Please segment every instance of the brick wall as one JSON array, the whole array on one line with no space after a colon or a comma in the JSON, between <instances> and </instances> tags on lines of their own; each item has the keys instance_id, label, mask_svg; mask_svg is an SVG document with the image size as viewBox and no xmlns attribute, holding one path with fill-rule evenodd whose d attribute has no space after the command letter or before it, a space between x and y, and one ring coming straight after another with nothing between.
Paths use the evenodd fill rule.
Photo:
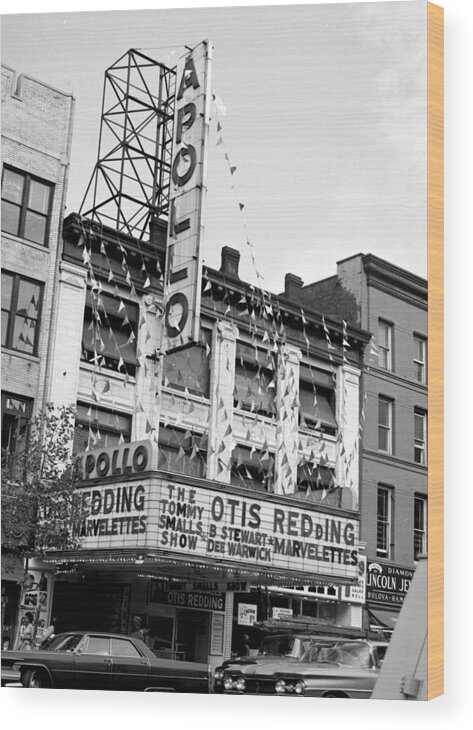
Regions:
<instances>
[{"instance_id":1,"label":"brick wall","mask_svg":"<svg viewBox=\"0 0 473 730\"><path fill-rule=\"evenodd\" d=\"M34 279L44 284L40 328L37 355L33 357L12 351L2 351L2 389L20 395L24 394L35 399L35 406L38 410L43 403L50 344L51 322L55 304L55 285L58 267L58 256L68 170L74 101L71 95L55 89L42 82L25 75L18 76L14 70L2 64L2 165L7 164L55 184L52 204L48 248L2 232L2 268Z\"/></svg>"},{"instance_id":2,"label":"brick wall","mask_svg":"<svg viewBox=\"0 0 473 730\"><path fill-rule=\"evenodd\" d=\"M308 285L301 290L300 295L300 301L311 309L322 313L328 317L332 317L336 319L344 319L349 323L355 325L359 325L360 318L359 307L356 299L353 293L344 287L341 281L335 276L315 283Z\"/></svg>"}]
</instances>

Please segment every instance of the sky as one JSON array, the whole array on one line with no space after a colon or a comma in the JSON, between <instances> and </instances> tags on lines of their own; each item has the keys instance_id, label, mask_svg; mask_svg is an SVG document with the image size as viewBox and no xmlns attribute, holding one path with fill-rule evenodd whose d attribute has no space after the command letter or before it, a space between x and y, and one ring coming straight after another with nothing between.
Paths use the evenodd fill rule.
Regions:
<instances>
[{"instance_id":1,"label":"sky","mask_svg":"<svg viewBox=\"0 0 473 730\"><path fill-rule=\"evenodd\" d=\"M419 275L426 276L426 3L422 0L394 2L165 9L128 11L15 14L2 16L2 62L65 91L72 91L76 100L72 150L66 212L78 212L97 158L104 71L130 48L138 48L167 66L175 66L185 49L208 37L214 45L212 88L224 106L221 122L224 147L216 145L215 115L209 140L204 252L204 263L219 269L221 246L229 245L241 251L240 276L256 284L258 271L266 289L281 293L287 271L300 276L305 284L336 274L336 261L360 252L373 253ZM222 151L226 151L236 172L232 177Z\"/></svg>"}]
</instances>

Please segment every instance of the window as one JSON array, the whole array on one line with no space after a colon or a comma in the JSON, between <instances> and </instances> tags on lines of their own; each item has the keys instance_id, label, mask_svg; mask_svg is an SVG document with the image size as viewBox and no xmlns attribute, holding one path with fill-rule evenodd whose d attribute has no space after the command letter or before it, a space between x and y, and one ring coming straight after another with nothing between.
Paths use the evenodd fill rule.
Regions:
<instances>
[{"instance_id":1,"label":"window","mask_svg":"<svg viewBox=\"0 0 473 730\"><path fill-rule=\"evenodd\" d=\"M297 487L300 497L308 497L312 501L318 503L323 501L326 504L331 506L340 507L340 502L341 490L336 486L334 469L328 467L324 465L319 465L308 462L299 465L297 471Z\"/></svg>"},{"instance_id":2,"label":"window","mask_svg":"<svg viewBox=\"0 0 473 730\"><path fill-rule=\"evenodd\" d=\"M414 334L414 369L416 381L422 384L427 384L427 339L423 336Z\"/></svg>"},{"instance_id":3,"label":"window","mask_svg":"<svg viewBox=\"0 0 473 730\"><path fill-rule=\"evenodd\" d=\"M209 397L210 391L210 361L211 331L207 330L201 330L201 343L164 356L163 361L163 385L182 390L187 388L188 392Z\"/></svg>"},{"instance_id":4,"label":"window","mask_svg":"<svg viewBox=\"0 0 473 730\"><path fill-rule=\"evenodd\" d=\"M262 491L269 490L273 483L274 479L274 455L268 452L261 453L254 451L248 447L242 446L236 446L232 453L231 480L231 484L239 486L243 486Z\"/></svg>"},{"instance_id":5,"label":"window","mask_svg":"<svg viewBox=\"0 0 473 730\"><path fill-rule=\"evenodd\" d=\"M111 638L112 646L112 655L119 657L140 657L141 655L132 642L126 639Z\"/></svg>"},{"instance_id":6,"label":"window","mask_svg":"<svg viewBox=\"0 0 473 730\"><path fill-rule=\"evenodd\" d=\"M158 467L162 470L199 477L204 477L206 470L207 444L206 437L197 434L193 434L189 431L184 431L161 425L159 431L159 448Z\"/></svg>"},{"instance_id":7,"label":"window","mask_svg":"<svg viewBox=\"0 0 473 730\"><path fill-rule=\"evenodd\" d=\"M427 465L427 413L419 409L414 409L414 460L416 463L424 466Z\"/></svg>"},{"instance_id":8,"label":"window","mask_svg":"<svg viewBox=\"0 0 473 730\"><path fill-rule=\"evenodd\" d=\"M378 404L378 449L386 453L391 454L392 452L392 427L393 403L390 399L380 396L379 395Z\"/></svg>"},{"instance_id":9,"label":"window","mask_svg":"<svg viewBox=\"0 0 473 730\"><path fill-rule=\"evenodd\" d=\"M9 455L13 457L22 455L25 451L28 439L28 435L33 406L33 400L29 399L25 399L19 396L2 393L2 423L1 446Z\"/></svg>"},{"instance_id":10,"label":"window","mask_svg":"<svg viewBox=\"0 0 473 730\"><path fill-rule=\"evenodd\" d=\"M2 346L14 350L31 354L36 354L39 329L41 303L43 284L2 270Z\"/></svg>"},{"instance_id":11,"label":"window","mask_svg":"<svg viewBox=\"0 0 473 730\"><path fill-rule=\"evenodd\" d=\"M418 559L419 555L427 553L427 497L416 495L414 499L414 560Z\"/></svg>"},{"instance_id":12,"label":"window","mask_svg":"<svg viewBox=\"0 0 473 730\"><path fill-rule=\"evenodd\" d=\"M234 401L235 407L268 416L272 416L276 410L275 404L276 388L276 365L274 355L270 352L264 352L254 347L238 342L236 349L235 378Z\"/></svg>"},{"instance_id":13,"label":"window","mask_svg":"<svg viewBox=\"0 0 473 730\"><path fill-rule=\"evenodd\" d=\"M300 408L299 413L299 423L302 428L322 430L325 434L336 435L338 427L335 415L336 404L335 395L335 382L331 372L301 364L300 370L299 393Z\"/></svg>"},{"instance_id":14,"label":"window","mask_svg":"<svg viewBox=\"0 0 473 730\"><path fill-rule=\"evenodd\" d=\"M91 636L89 638L87 647L85 652L86 654L105 655L107 656L110 655L110 639L105 637Z\"/></svg>"},{"instance_id":15,"label":"window","mask_svg":"<svg viewBox=\"0 0 473 730\"><path fill-rule=\"evenodd\" d=\"M389 487L378 487L377 502L377 548L376 553L378 557L391 558L392 548L392 504L393 500L392 489Z\"/></svg>"},{"instance_id":16,"label":"window","mask_svg":"<svg viewBox=\"0 0 473 730\"><path fill-rule=\"evenodd\" d=\"M387 370L392 370L392 332L393 328L391 324L379 319L378 322L378 354L379 352L378 361L379 367L383 368Z\"/></svg>"},{"instance_id":17,"label":"window","mask_svg":"<svg viewBox=\"0 0 473 730\"><path fill-rule=\"evenodd\" d=\"M93 297L89 290L86 297L84 317L82 343L82 361L91 362L104 368L134 375L138 362L136 356L136 344L139 316L139 306L134 303L117 298L105 293Z\"/></svg>"},{"instance_id":18,"label":"window","mask_svg":"<svg viewBox=\"0 0 473 730\"><path fill-rule=\"evenodd\" d=\"M123 414L117 414L95 406L78 403L76 407L76 416L74 434L73 453L76 454L89 449L110 447L123 442L129 442L131 434L131 416Z\"/></svg>"},{"instance_id":19,"label":"window","mask_svg":"<svg viewBox=\"0 0 473 730\"><path fill-rule=\"evenodd\" d=\"M21 171L6 167L3 172L2 189L2 202L1 215L3 231L47 247L53 194L53 185Z\"/></svg>"}]
</instances>

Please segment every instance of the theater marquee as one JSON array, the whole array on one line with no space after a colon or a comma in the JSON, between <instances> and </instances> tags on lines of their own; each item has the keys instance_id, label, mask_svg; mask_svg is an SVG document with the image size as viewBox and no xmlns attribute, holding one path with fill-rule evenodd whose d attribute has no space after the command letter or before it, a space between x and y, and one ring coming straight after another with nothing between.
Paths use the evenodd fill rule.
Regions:
<instances>
[{"instance_id":1,"label":"theater marquee","mask_svg":"<svg viewBox=\"0 0 473 730\"><path fill-rule=\"evenodd\" d=\"M116 484L86 487L81 490L86 507L86 514L79 531L82 548L104 550L140 548L171 554L177 559L205 558L207 562L222 561L240 570L243 566L291 573L295 572L351 580L358 578L359 521L342 515L329 514L305 505L284 503L274 499L225 491L221 489L187 485L156 475L141 479L137 476Z\"/></svg>"}]
</instances>

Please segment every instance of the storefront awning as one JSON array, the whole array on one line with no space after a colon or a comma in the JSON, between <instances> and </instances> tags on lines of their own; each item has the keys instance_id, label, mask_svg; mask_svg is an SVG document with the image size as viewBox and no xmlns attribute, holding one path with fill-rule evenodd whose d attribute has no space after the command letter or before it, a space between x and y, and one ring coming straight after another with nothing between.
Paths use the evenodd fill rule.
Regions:
<instances>
[{"instance_id":1,"label":"storefront awning","mask_svg":"<svg viewBox=\"0 0 473 730\"><path fill-rule=\"evenodd\" d=\"M371 628L377 628L393 630L399 617L399 612L395 612L381 609L377 609L374 611L370 608L368 608L368 612Z\"/></svg>"}]
</instances>

